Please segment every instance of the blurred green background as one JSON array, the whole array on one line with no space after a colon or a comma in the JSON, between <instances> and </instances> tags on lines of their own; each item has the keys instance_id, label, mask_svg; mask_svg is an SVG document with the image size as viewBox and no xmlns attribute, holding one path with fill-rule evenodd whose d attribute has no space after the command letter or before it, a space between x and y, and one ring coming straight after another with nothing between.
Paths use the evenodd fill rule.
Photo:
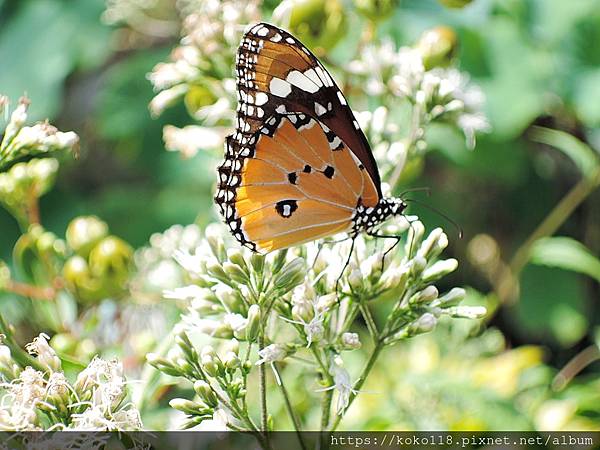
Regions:
<instances>
[{"instance_id":1,"label":"blurred green background","mask_svg":"<svg viewBox=\"0 0 600 450\"><path fill-rule=\"evenodd\" d=\"M392 8L388 16L377 24L376 33L389 34L398 45L412 45L426 29L443 24L454 29L459 39L457 63L484 91L492 132L478 137L476 150L469 152L458 132L440 127L430 130L429 142L431 150L423 169L409 186L430 186L431 196L414 195L453 218L464 230L463 240L451 235L451 254L461 262L460 268L440 290L456 285L470 286L473 298L484 302L494 312L486 326L496 334L488 339L504 348L521 348L511 363L524 368L544 360L548 380L585 349L597 347L600 336L600 191L593 189L554 234L571 238L587 246L585 261L578 265L571 246L551 258L538 257L524 263L518 295L502 299L502 270L544 218L581 179L580 170L564 152L540 142L535 125L563 131L588 144L597 154L600 147L600 2L596 0L476 0L463 9L449 8L434 0L355 1L373 8ZM202 152L187 161L164 149L161 130L166 123L181 126L193 123L182 104L176 105L154 120L147 109L154 94L146 76L158 62L166 60L179 39L180 19L171 0L153 2L153 19L166 26L154 36L151 23L147 28L109 24L101 18L107 6L103 0L0 0L0 92L15 100L25 92L31 98L30 119L48 119L61 130L75 130L81 138L80 159L63 158L56 187L40 201L44 226L61 237L73 216L95 214L107 222L112 232L136 248L145 245L151 235L174 224L207 223L218 219L212 203L217 159ZM429 385L431 398L443 397L472 377L492 378L492 383L506 383L510 376L491 363L480 363L479 374L460 377L461 349L453 365L442 357L449 349L425 336L419 342L400 351L409 360L411 351L430 356L424 364L435 368ZM517 419L514 402L488 398L485 392L468 391L462 398L458 392L437 401L468 409L469 396L483 396L480 404L495 408L493 423L523 428L532 426L526 419ZM20 231L12 216L0 209L0 259L9 260ZM600 361L587 363L578 376L580 390L570 396L587 399L599 393ZM422 410L391 420L392 424L423 428L450 421L423 422L427 406ZM438 225L451 230L446 222L426 208L413 207L429 229ZM10 309L12 321L20 318L12 295L0 297L0 311ZM582 409L590 427L600 425L600 410L592 406ZM456 428L478 428L476 414L455 420ZM400 387L394 404L414 405L408 388ZM350 24L362 21L350 0L347 15ZM386 427L375 420L372 424L349 422L349 426ZM438 373L455 374L456 378L437 378ZM270 1L263 7L270 10L278 2ZM519 366L519 357L531 362Z\"/></svg>"}]
</instances>

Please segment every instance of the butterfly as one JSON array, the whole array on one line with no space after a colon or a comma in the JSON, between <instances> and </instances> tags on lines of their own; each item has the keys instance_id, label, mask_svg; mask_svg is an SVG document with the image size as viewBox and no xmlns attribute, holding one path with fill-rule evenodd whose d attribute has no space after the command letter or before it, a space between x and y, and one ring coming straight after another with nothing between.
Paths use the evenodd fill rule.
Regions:
<instances>
[{"instance_id":1,"label":"butterfly","mask_svg":"<svg viewBox=\"0 0 600 450\"><path fill-rule=\"evenodd\" d=\"M343 94L327 70L308 49L288 32L267 23L259 23L247 29L241 41L236 58L238 106L235 132L226 138L224 163L218 168L218 189L214 199L233 236L243 245L256 252L265 253L302 244L344 232L354 239L361 231L376 237L375 228L389 217L401 215L407 206L403 199L383 196L377 165L367 140Z\"/></svg>"}]
</instances>

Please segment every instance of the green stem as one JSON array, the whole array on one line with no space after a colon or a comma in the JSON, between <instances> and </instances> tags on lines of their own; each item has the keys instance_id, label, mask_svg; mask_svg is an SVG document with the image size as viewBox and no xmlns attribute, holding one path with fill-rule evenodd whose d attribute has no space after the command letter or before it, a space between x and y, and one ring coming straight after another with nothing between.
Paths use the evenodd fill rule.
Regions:
<instances>
[{"instance_id":1,"label":"green stem","mask_svg":"<svg viewBox=\"0 0 600 450\"><path fill-rule=\"evenodd\" d=\"M359 390L360 390L378 358L384 346L382 341L378 340L361 374L354 384L353 388L348 400L348 404L346 408L343 412L344 413L348 410L354 400L357 396ZM329 430L332 432L336 430L340 423L342 418L342 414L338 414L332 425Z\"/></svg>"},{"instance_id":2,"label":"green stem","mask_svg":"<svg viewBox=\"0 0 600 450\"><path fill-rule=\"evenodd\" d=\"M362 314L364 318L369 332L374 342L378 341L379 334L378 330L372 315L368 307L365 303L361 301L360 304L360 309Z\"/></svg>"},{"instance_id":3,"label":"green stem","mask_svg":"<svg viewBox=\"0 0 600 450\"><path fill-rule=\"evenodd\" d=\"M13 336L12 330L9 325L5 321L1 314L0 317L0 335L2 335L0 342L10 348L12 357L17 363L23 367L30 366L37 370L44 372L48 370L48 368L39 363L37 359L31 356L18 345Z\"/></svg>"},{"instance_id":4,"label":"green stem","mask_svg":"<svg viewBox=\"0 0 600 450\"><path fill-rule=\"evenodd\" d=\"M559 227L568 219L573 212L594 190L600 186L600 168L598 168L590 175L581 179L560 201L519 248L511 260L509 266L509 270L506 276L510 277L506 283L500 283L499 286L509 286L503 289L499 294L502 299L511 299L515 295L518 276L529 260L531 248L538 239L554 234Z\"/></svg>"},{"instance_id":5,"label":"green stem","mask_svg":"<svg viewBox=\"0 0 600 450\"><path fill-rule=\"evenodd\" d=\"M292 406L287 390L283 382L283 379L275 363L273 363L273 368L276 373L279 380L278 384L282 393L285 402L286 408L294 426L295 431L302 450L307 450L307 448L300 433L301 429L301 425L299 420L297 416L294 412Z\"/></svg>"},{"instance_id":6,"label":"green stem","mask_svg":"<svg viewBox=\"0 0 600 450\"><path fill-rule=\"evenodd\" d=\"M265 363L259 365L259 386L260 396L261 418L261 430L264 434L265 439L267 446L269 446L268 435L268 412L267 407L266 384L266 372ZM261 332L258 339L259 351L264 348L264 336L262 332Z\"/></svg>"}]
</instances>

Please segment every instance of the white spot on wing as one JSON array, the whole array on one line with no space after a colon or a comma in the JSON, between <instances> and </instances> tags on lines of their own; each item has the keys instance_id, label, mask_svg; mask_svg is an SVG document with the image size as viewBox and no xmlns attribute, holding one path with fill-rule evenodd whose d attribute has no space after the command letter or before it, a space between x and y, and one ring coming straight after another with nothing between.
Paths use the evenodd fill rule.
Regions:
<instances>
[{"instance_id":1,"label":"white spot on wing","mask_svg":"<svg viewBox=\"0 0 600 450\"><path fill-rule=\"evenodd\" d=\"M270 92L274 95L281 97L287 97L291 92L291 84L288 82L279 78L272 78L269 87Z\"/></svg>"},{"instance_id":2,"label":"white spot on wing","mask_svg":"<svg viewBox=\"0 0 600 450\"><path fill-rule=\"evenodd\" d=\"M268 96L267 94L263 92L260 92L256 94L255 103L258 106L265 104L268 100Z\"/></svg>"},{"instance_id":3,"label":"white spot on wing","mask_svg":"<svg viewBox=\"0 0 600 450\"><path fill-rule=\"evenodd\" d=\"M338 98L341 104L343 105L347 105L347 102L343 94L338 90L337 93Z\"/></svg>"},{"instance_id":4,"label":"white spot on wing","mask_svg":"<svg viewBox=\"0 0 600 450\"><path fill-rule=\"evenodd\" d=\"M326 113L327 111L327 109L317 102L314 103L315 107L315 110L316 114L320 116Z\"/></svg>"},{"instance_id":5,"label":"white spot on wing","mask_svg":"<svg viewBox=\"0 0 600 450\"><path fill-rule=\"evenodd\" d=\"M313 93L317 92L319 90L319 86L315 85L310 79L300 72L295 70L289 72L286 78L286 81L301 89L306 92Z\"/></svg>"}]
</instances>

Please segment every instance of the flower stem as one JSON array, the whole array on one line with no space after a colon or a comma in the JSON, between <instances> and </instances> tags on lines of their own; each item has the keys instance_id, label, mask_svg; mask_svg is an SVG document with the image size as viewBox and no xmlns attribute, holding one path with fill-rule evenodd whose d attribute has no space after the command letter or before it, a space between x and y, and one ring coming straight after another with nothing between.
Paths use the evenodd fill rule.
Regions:
<instances>
[{"instance_id":1,"label":"flower stem","mask_svg":"<svg viewBox=\"0 0 600 450\"><path fill-rule=\"evenodd\" d=\"M509 265L510 269L509 274L507 274L510 278L507 283L500 283L500 286L505 288L498 292L501 299L506 300L512 299L516 294L518 275L528 262L530 254L531 248L536 241L541 238L552 235L567 219L573 212L594 190L600 186L600 168L598 168L590 175L583 178L566 194L520 247L511 260Z\"/></svg>"},{"instance_id":2,"label":"flower stem","mask_svg":"<svg viewBox=\"0 0 600 450\"><path fill-rule=\"evenodd\" d=\"M278 378L280 382L278 384L280 388L285 402L286 408L294 426L295 431L297 435L300 446L303 450L308 450L303 440L301 433L301 425L299 420L297 416L294 412L287 390L283 382L283 379L275 363L273 363L273 368L276 373Z\"/></svg>"},{"instance_id":3,"label":"flower stem","mask_svg":"<svg viewBox=\"0 0 600 450\"><path fill-rule=\"evenodd\" d=\"M354 400L357 396L358 391L360 390L378 358L384 346L383 342L380 340L378 340L361 374L354 384L353 388L348 400L348 404L344 412L345 413L351 405ZM332 425L329 430L331 432L335 431L339 425L342 418L342 414L338 414Z\"/></svg>"},{"instance_id":4,"label":"flower stem","mask_svg":"<svg viewBox=\"0 0 600 450\"><path fill-rule=\"evenodd\" d=\"M267 407L266 384L266 371L265 364L259 364L259 388L260 394L261 416L261 431L263 432L267 447L269 447L268 432L268 414ZM258 338L259 351L264 348L264 336L262 332L261 332Z\"/></svg>"}]
</instances>

